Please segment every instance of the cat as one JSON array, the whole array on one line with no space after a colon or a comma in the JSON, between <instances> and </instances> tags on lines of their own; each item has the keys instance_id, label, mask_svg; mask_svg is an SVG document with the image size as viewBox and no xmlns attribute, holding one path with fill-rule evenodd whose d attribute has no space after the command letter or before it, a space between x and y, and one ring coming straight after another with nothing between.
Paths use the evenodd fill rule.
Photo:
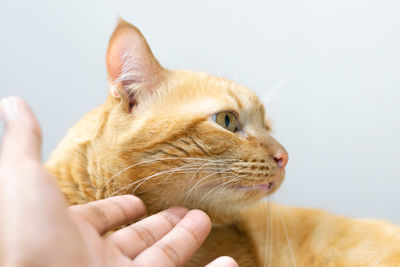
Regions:
<instances>
[{"instance_id":1,"label":"cat","mask_svg":"<svg viewBox=\"0 0 400 267\"><path fill-rule=\"evenodd\" d=\"M105 103L89 113L70 130L51 155L46 166L55 177L69 204L80 204L120 194L136 194L146 203L149 215L175 205L203 209L213 221L212 231L200 249L186 265L200 267L220 255L232 256L241 266L400 266L400 227L382 221L359 220L332 215L322 211L264 203L263 198L277 190L283 181L288 157L286 150L270 135L271 127L263 105L252 91L231 81L198 72L182 70L176 71L164 69L153 55L147 42L138 29L121 18L110 39L106 59L109 87L109 95Z\"/></svg>"}]
</instances>

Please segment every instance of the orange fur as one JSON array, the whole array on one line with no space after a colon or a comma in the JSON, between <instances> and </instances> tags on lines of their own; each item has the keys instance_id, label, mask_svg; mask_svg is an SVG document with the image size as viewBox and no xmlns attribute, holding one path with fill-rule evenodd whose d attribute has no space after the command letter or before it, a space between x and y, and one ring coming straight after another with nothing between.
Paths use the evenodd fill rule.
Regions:
<instances>
[{"instance_id":1,"label":"orange fur","mask_svg":"<svg viewBox=\"0 0 400 267\"><path fill-rule=\"evenodd\" d=\"M235 258L241 266L291 266L293 256L298 266L362 266L375 263L388 264L399 260L399 229L386 223L358 221L331 215L319 211L277 206L267 208L266 204L254 204L278 188L284 178L284 169L279 166L279 159L288 159L285 150L270 134L270 127L262 104L253 92L230 81L210 76L200 72L167 70L162 67L154 57L145 39L135 27L121 20L111 38L106 60L109 80L110 94L105 103L88 114L70 130L50 157L46 167L53 173L70 204L84 203L118 194L136 194L144 200L150 214L174 205L203 209L213 220L214 226L210 235L202 247L187 265L199 266L220 255L229 255ZM236 132L230 132L213 121L213 115L222 111L231 111L238 115L240 129ZM284 226L283 221L287 222L287 236ZM265 187L273 184L271 189Z\"/></svg>"},{"instance_id":2,"label":"orange fur","mask_svg":"<svg viewBox=\"0 0 400 267\"><path fill-rule=\"evenodd\" d=\"M242 213L239 227L250 236L251 242L256 249L259 262L264 266L294 266L293 261L299 266L352 266L356 267L367 266L400 266L400 227L384 221L361 219L355 219L332 215L323 211L317 210L260 203Z\"/></svg>"}]
</instances>

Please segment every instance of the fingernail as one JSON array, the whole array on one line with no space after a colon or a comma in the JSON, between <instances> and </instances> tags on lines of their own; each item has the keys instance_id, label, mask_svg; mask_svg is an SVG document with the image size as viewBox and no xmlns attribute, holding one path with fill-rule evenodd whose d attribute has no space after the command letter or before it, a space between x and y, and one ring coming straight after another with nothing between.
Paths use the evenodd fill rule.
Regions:
<instances>
[{"instance_id":1,"label":"fingernail","mask_svg":"<svg viewBox=\"0 0 400 267\"><path fill-rule=\"evenodd\" d=\"M17 102L16 102L14 97L7 97L0 100L0 115L4 122L6 122L10 120L17 115L18 111L18 107Z\"/></svg>"}]
</instances>

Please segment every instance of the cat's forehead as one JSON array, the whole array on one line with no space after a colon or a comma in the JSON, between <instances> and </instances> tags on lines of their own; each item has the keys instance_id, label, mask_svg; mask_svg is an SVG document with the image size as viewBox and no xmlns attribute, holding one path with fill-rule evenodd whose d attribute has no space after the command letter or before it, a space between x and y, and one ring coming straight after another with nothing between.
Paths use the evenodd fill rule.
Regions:
<instances>
[{"instance_id":1,"label":"cat's forehead","mask_svg":"<svg viewBox=\"0 0 400 267\"><path fill-rule=\"evenodd\" d=\"M265 115L264 106L259 99L256 94L247 88L239 85L229 80L213 76L202 72L183 71L179 71L174 74L173 82L168 85L170 97L182 103L196 101L201 101L207 99L212 102L221 109L233 109L242 112L248 113L248 115Z\"/></svg>"}]
</instances>

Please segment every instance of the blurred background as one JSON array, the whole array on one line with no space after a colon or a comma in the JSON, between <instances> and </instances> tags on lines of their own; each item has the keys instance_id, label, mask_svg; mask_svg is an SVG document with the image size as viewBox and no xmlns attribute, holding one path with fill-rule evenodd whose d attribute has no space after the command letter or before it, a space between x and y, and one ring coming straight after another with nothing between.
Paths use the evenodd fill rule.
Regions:
<instances>
[{"instance_id":1,"label":"blurred background","mask_svg":"<svg viewBox=\"0 0 400 267\"><path fill-rule=\"evenodd\" d=\"M11 95L21 96L31 104L41 123L44 134L44 157L47 158L68 128L87 112L104 101L108 92L106 80L105 55L108 40L119 15L140 28L161 64L168 68L202 70L212 74L229 78L256 91L266 104L266 109L274 124L274 136L288 149L290 156L286 179L282 187L271 199L276 202L324 209L334 213L357 217L376 217L400 223L400 23L399 0L348 0L326 1L313 0L245 1L179 1L175 0L163 1L105 1L95 0L43 1L0 0L0 97Z\"/></svg>"}]
</instances>

